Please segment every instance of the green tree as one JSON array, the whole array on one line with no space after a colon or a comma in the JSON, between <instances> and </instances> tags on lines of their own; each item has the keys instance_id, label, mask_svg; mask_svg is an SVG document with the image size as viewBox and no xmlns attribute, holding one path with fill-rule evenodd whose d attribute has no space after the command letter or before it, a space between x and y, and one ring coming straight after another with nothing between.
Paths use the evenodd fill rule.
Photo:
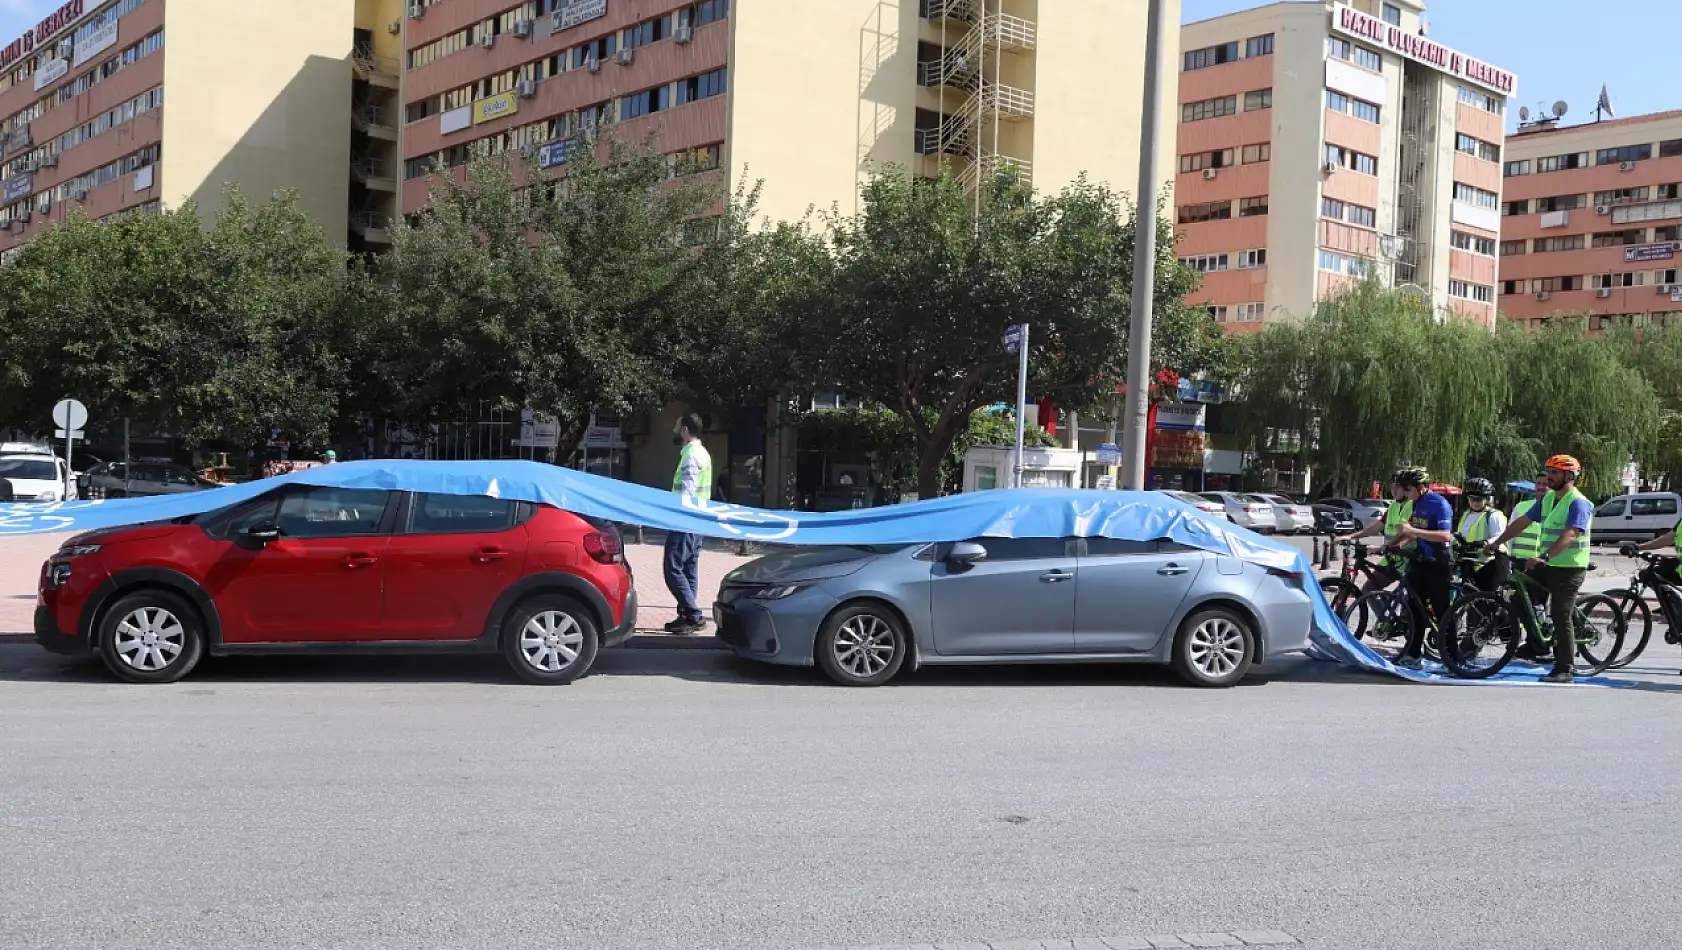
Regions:
<instances>
[{"instance_id":1,"label":"green tree","mask_svg":"<svg viewBox=\"0 0 1682 950\"><path fill-rule=\"evenodd\" d=\"M1621 361L1635 369L1653 388L1660 404L1659 424L1651 436L1636 451L1648 480L1658 483L1661 478L1671 485L1682 472L1682 328L1653 325L1637 330L1625 326L1607 334L1607 341L1618 354Z\"/></svg>"},{"instance_id":2,"label":"green tree","mask_svg":"<svg viewBox=\"0 0 1682 950\"><path fill-rule=\"evenodd\" d=\"M979 213L952 177L921 181L897 170L875 176L864 188L861 214L834 217L820 236L828 253L801 258L805 289L795 309L791 349L817 356L810 377L895 412L912 431L919 453L917 489L926 498L939 493L943 461L977 409L1015 399L1016 358L1002 350L1001 338L1009 324L1030 323L1030 392L1065 405L1089 404L1125 380L1135 208L1116 193L1082 180L1052 196L1040 197L1007 175L988 181ZM1185 307L1182 297L1196 286L1196 274L1173 259L1171 233L1158 221L1161 248L1154 304L1156 331L1152 362L1186 373L1201 371L1218 350L1219 331L1204 310Z\"/></svg>"},{"instance_id":3,"label":"green tree","mask_svg":"<svg viewBox=\"0 0 1682 950\"><path fill-rule=\"evenodd\" d=\"M1240 429L1267 446L1277 433L1303 433L1301 454L1319 469L1334 489L1349 491L1383 478L1401 462L1426 465L1438 479L1458 480L1473 450L1507 402L1507 373L1493 337L1479 327L1439 316L1410 296L1386 287L1375 277L1368 277L1321 303L1303 323L1276 323L1244 342L1234 410Z\"/></svg>"},{"instance_id":4,"label":"green tree","mask_svg":"<svg viewBox=\"0 0 1682 950\"><path fill-rule=\"evenodd\" d=\"M367 398L410 424L477 418L484 406L528 406L561 419L563 456L580 440L592 407L624 411L666 400L677 386L676 352L693 341L695 293L712 257L726 252L696 247L710 239L704 215L722 199L717 188L671 179L671 166L652 146L608 138L580 145L559 182L534 165L498 155L471 163L464 183L445 173L415 223L395 226L392 249L378 260L370 292L377 300L385 344L371 356L382 389Z\"/></svg>"}]
</instances>

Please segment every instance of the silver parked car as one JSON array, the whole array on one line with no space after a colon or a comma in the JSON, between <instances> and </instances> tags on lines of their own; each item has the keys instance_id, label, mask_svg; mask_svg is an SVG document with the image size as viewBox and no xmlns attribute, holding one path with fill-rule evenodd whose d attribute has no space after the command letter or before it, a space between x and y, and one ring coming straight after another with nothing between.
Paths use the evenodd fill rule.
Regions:
<instances>
[{"instance_id":1,"label":"silver parked car","mask_svg":"<svg viewBox=\"0 0 1682 950\"><path fill-rule=\"evenodd\" d=\"M832 681L849 686L880 686L906 667L948 664L1131 662L1170 664L1189 684L1231 687L1262 659L1306 648L1313 610L1301 577L1165 541L1136 542L1104 538L978 538L963 542L811 549L765 556L727 574L712 613L720 637L741 657L782 665L817 665Z\"/></svg>"},{"instance_id":2,"label":"silver parked car","mask_svg":"<svg viewBox=\"0 0 1682 950\"><path fill-rule=\"evenodd\" d=\"M1315 527L1315 520L1311 505L1305 502L1296 502L1277 494L1254 494L1249 497L1268 504L1272 508L1278 532L1288 534L1311 533Z\"/></svg>"},{"instance_id":3,"label":"silver parked car","mask_svg":"<svg viewBox=\"0 0 1682 950\"><path fill-rule=\"evenodd\" d=\"M1225 505L1186 491L1163 489L1152 489L1176 500L1192 506L1209 515L1231 521L1230 516L1226 513Z\"/></svg>"},{"instance_id":4,"label":"silver parked car","mask_svg":"<svg viewBox=\"0 0 1682 950\"><path fill-rule=\"evenodd\" d=\"M107 498L165 495L197 491L221 487L216 483L205 479L184 466L166 463L136 462L112 462L96 464L81 477L83 495L99 494Z\"/></svg>"},{"instance_id":5,"label":"silver parked car","mask_svg":"<svg viewBox=\"0 0 1682 950\"><path fill-rule=\"evenodd\" d=\"M1272 505L1253 496L1234 492L1202 492L1200 497L1223 504L1230 519L1237 525L1265 534L1274 533L1279 527L1275 518Z\"/></svg>"},{"instance_id":6,"label":"silver parked car","mask_svg":"<svg viewBox=\"0 0 1682 950\"><path fill-rule=\"evenodd\" d=\"M1383 521L1390 503L1387 499L1353 499L1345 497L1329 497L1314 502L1314 507L1334 510L1344 519L1355 523L1363 528L1376 521Z\"/></svg>"}]
</instances>

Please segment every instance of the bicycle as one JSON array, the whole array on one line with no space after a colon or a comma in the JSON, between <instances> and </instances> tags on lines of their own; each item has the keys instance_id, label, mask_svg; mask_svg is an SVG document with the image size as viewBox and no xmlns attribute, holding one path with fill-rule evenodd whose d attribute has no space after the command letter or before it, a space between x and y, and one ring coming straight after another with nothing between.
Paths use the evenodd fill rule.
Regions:
<instances>
[{"instance_id":1,"label":"bicycle","mask_svg":"<svg viewBox=\"0 0 1682 950\"><path fill-rule=\"evenodd\" d=\"M1619 656L1610 668L1623 668L1640 656L1647 646L1653 633L1653 618L1651 608L1647 605L1644 592L1651 591L1658 600L1663 618L1667 625L1664 637L1665 643L1675 645L1682 644L1682 636L1678 632L1682 627L1682 593L1674 585L1653 582L1646 571L1639 571L1631 579L1628 588L1607 591L1604 595L1618 604L1627 626L1626 636L1636 636L1636 642L1630 652ZM1669 557L1639 550L1634 556L1645 562L1651 570L1655 570Z\"/></svg>"},{"instance_id":2,"label":"bicycle","mask_svg":"<svg viewBox=\"0 0 1682 950\"><path fill-rule=\"evenodd\" d=\"M1370 590L1356 598L1339 616L1357 639L1387 642L1399 639L1398 656L1410 640L1420 617L1425 617L1428 625L1422 644L1424 657L1441 662L1439 622L1419 593L1405 582L1394 589ZM1482 546L1456 536L1454 542L1454 571L1450 583L1450 604L1455 603L1464 591L1477 589L1470 579L1471 575L1484 562L1477 556ZM1411 561L1425 557L1418 548L1398 550L1401 556Z\"/></svg>"},{"instance_id":3,"label":"bicycle","mask_svg":"<svg viewBox=\"0 0 1682 950\"><path fill-rule=\"evenodd\" d=\"M1335 614L1342 616L1345 610L1355 599L1368 592L1389 589L1398 581L1399 575L1381 561L1371 559L1372 548L1360 541L1338 541L1342 551L1341 568L1338 576L1320 579L1320 585ZM1358 584L1357 578L1364 581Z\"/></svg>"},{"instance_id":4,"label":"bicycle","mask_svg":"<svg viewBox=\"0 0 1682 950\"><path fill-rule=\"evenodd\" d=\"M1551 651L1553 630L1551 619L1536 612L1532 593L1546 593L1546 588L1537 578L1518 570L1500 592L1468 591L1449 612L1442 625L1451 632L1443 662L1450 672L1461 678L1480 679L1495 675L1507 666L1527 639L1538 644ZM1616 602L1601 593L1578 596L1572 620L1576 633L1576 657L1573 663L1574 676L1596 676L1611 666L1618 658L1625 636L1626 623Z\"/></svg>"}]
</instances>

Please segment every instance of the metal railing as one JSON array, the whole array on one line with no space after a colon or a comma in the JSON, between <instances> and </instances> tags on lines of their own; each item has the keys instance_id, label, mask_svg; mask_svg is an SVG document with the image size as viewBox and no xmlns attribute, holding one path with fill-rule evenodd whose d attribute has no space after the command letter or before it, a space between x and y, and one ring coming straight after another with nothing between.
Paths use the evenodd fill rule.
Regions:
<instances>
[{"instance_id":1,"label":"metal railing","mask_svg":"<svg viewBox=\"0 0 1682 950\"><path fill-rule=\"evenodd\" d=\"M359 75L366 77L377 75L396 80L400 73L400 62L394 57L377 56L367 50L357 50L352 57L353 67Z\"/></svg>"},{"instance_id":2,"label":"metal railing","mask_svg":"<svg viewBox=\"0 0 1682 950\"><path fill-rule=\"evenodd\" d=\"M388 230L391 223L391 216L387 214L370 210L354 211L351 217L352 224L360 231L379 230Z\"/></svg>"},{"instance_id":3,"label":"metal railing","mask_svg":"<svg viewBox=\"0 0 1682 950\"><path fill-rule=\"evenodd\" d=\"M981 94L981 106L986 113L1003 117L1014 118L1028 117L1033 114L1035 99L1034 92L1000 84L986 83Z\"/></svg>"},{"instance_id":4,"label":"metal railing","mask_svg":"<svg viewBox=\"0 0 1682 950\"><path fill-rule=\"evenodd\" d=\"M392 124L390 120L390 112L386 107L372 104L364 104L353 107L352 120L358 131L367 132L373 127L392 128Z\"/></svg>"},{"instance_id":5,"label":"metal railing","mask_svg":"<svg viewBox=\"0 0 1682 950\"><path fill-rule=\"evenodd\" d=\"M370 156L351 160L351 173L358 181L366 182L372 179L393 179L392 163L383 158Z\"/></svg>"},{"instance_id":6,"label":"metal railing","mask_svg":"<svg viewBox=\"0 0 1682 950\"><path fill-rule=\"evenodd\" d=\"M987 16L983 23L981 31L983 41L997 48L1009 50L1020 50L1033 49L1037 43L1037 27L1033 21L1008 14L994 13Z\"/></svg>"},{"instance_id":7,"label":"metal railing","mask_svg":"<svg viewBox=\"0 0 1682 950\"><path fill-rule=\"evenodd\" d=\"M1032 186L1032 163L1028 160L999 155L989 155L977 162L973 162L958 175L958 181L967 192L977 188L985 176L990 178L1004 171L1013 173L1017 181L1026 186Z\"/></svg>"}]
</instances>

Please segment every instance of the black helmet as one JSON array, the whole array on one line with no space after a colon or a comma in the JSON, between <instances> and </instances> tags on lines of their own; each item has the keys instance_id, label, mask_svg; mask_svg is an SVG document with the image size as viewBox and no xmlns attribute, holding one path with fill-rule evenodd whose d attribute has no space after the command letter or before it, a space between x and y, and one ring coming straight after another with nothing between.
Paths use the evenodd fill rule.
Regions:
<instances>
[{"instance_id":1,"label":"black helmet","mask_svg":"<svg viewBox=\"0 0 1682 950\"><path fill-rule=\"evenodd\" d=\"M1487 478L1475 477L1466 481L1463 487L1464 494L1469 497L1491 498L1494 493L1494 486Z\"/></svg>"},{"instance_id":2,"label":"black helmet","mask_svg":"<svg viewBox=\"0 0 1682 950\"><path fill-rule=\"evenodd\" d=\"M1393 483L1406 487L1418 487L1429 483L1429 473L1422 467L1414 466L1401 468L1395 472L1392 478Z\"/></svg>"}]
</instances>

